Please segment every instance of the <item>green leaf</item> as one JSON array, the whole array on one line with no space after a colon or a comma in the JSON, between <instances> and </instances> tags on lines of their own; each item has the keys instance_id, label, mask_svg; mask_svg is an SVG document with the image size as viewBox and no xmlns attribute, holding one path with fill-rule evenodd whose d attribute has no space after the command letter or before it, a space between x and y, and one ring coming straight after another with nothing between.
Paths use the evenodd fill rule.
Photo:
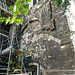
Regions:
<instances>
[{"instance_id":1,"label":"green leaf","mask_svg":"<svg viewBox=\"0 0 75 75\"><path fill-rule=\"evenodd\" d=\"M62 2L62 0L57 0L57 5L59 8Z\"/></svg>"},{"instance_id":2,"label":"green leaf","mask_svg":"<svg viewBox=\"0 0 75 75\"><path fill-rule=\"evenodd\" d=\"M28 15L26 10L24 13L25 16Z\"/></svg>"},{"instance_id":3,"label":"green leaf","mask_svg":"<svg viewBox=\"0 0 75 75\"><path fill-rule=\"evenodd\" d=\"M13 71L15 68L16 67L12 67Z\"/></svg>"},{"instance_id":4,"label":"green leaf","mask_svg":"<svg viewBox=\"0 0 75 75\"><path fill-rule=\"evenodd\" d=\"M70 5L69 1L67 0L65 0L63 4L62 3L62 8L65 10L66 9L68 5Z\"/></svg>"},{"instance_id":5,"label":"green leaf","mask_svg":"<svg viewBox=\"0 0 75 75\"><path fill-rule=\"evenodd\" d=\"M22 18L18 18L20 19L15 19L14 23L15 22L18 26L19 22L21 25L22 21Z\"/></svg>"},{"instance_id":6,"label":"green leaf","mask_svg":"<svg viewBox=\"0 0 75 75\"><path fill-rule=\"evenodd\" d=\"M7 71L11 71L10 67L8 70L7 68Z\"/></svg>"},{"instance_id":7,"label":"green leaf","mask_svg":"<svg viewBox=\"0 0 75 75\"><path fill-rule=\"evenodd\" d=\"M13 10L12 14L13 16L17 16L17 12L14 12Z\"/></svg>"},{"instance_id":8,"label":"green leaf","mask_svg":"<svg viewBox=\"0 0 75 75\"><path fill-rule=\"evenodd\" d=\"M27 9L23 10L25 16L29 14L27 14Z\"/></svg>"},{"instance_id":9,"label":"green leaf","mask_svg":"<svg viewBox=\"0 0 75 75\"><path fill-rule=\"evenodd\" d=\"M68 33L63 36L65 37L71 35L72 31L68 32Z\"/></svg>"},{"instance_id":10,"label":"green leaf","mask_svg":"<svg viewBox=\"0 0 75 75\"><path fill-rule=\"evenodd\" d=\"M13 16L11 20L12 22L10 23L14 23L14 22L16 18L16 16L14 16L14 18Z\"/></svg>"},{"instance_id":11,"label":"green leaf","mask_svg":"<svg viewBox=\"0 0 75 75\"><path fill-rule=\"evenodd\" d=\"M29 49L26 53L29 55L31 52Z\"/></svg>"},{"instance_id":12,"label":"green leaf","mask_svg":"<svg viewBox=\"0 0 75 75\"><path fill-rule=\"evenodd\" d=\"M57 0L53 0L53 4L54 6L57 2Z\"/></svg>"},{"instance_id":13,"label":"green leaf","mask_svg":"<svg viewBox=\"0 0 75 75\"><path fill-rule=\"evenodd\" d=\"M6 18L6 25L10 20L10 16L7 20Z\"/></svg>"},{"instance_id":14,"label":"green leaf","mask_svg":"<svg viewBox=\"0 0 75 75\"><path fill-rule=\"evenodd\" d=\"M1 12L0 15L1 17Z\"/></svg>"},{"instance_id":15,"label":"green leaf","mask_svg":"<svg viewBox=\"0 0 75 75\"><path fill-rule=\"evenodd\" d=\"M31 0L26 0L27 2L31 2Z\"/></svg>"},{"instance_id":16,"label":"green leaf","mask_svg":"<svg viewBox=\"0 0 75 75\"><path fill-rule=\"evenodd\" d=\"M10 6L9 8L12 12L13 10L14 6Z\"/></svg>"},{"instance_id":17,"label":"green leaf","mask_svg":"<svg viewBox=\"0 0 75 75\"><path fill-rule=\"evenodd\" d=\"M0 17L0 22L3 22L7 19L5 17Z\"/></svg>"}]
</instances>

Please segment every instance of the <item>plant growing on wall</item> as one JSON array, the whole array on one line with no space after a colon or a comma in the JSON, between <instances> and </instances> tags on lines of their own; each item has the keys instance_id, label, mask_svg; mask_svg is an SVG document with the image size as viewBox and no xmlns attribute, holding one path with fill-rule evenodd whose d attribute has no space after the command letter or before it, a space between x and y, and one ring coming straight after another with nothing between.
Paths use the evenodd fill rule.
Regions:
<instances>
[{"instance_id":1,"label":"plant growing on wall","mask_svg":"<svg viewBox=\"0 0 75 75\"><path fill-rule=\"evenodd\" d=\"M21 15L22 10L23 11L25 16L27 15L27 10L29 7L29 2L31 2L31 0L16 0L15 4L14 5L9 7L9 8L12 12L12 17L4 18L6 17L0 17L0 22L4 22L5 20L6 24L9 23L9 24L16 23L17 26L19 23L22 23L22 18L18 18L18 15Z\"/></svg>"},{"instance_id":2,"label":"plant growing on wall","mask_svg":"<svg viewBox=\"0 0 75 75\"><path fill-rule=\"evenodd\" d=\"M20 65L24 62L22 61L21 60L21 64L16 62L11 61L10 60L7 64L11 67L6 70L12 74L16 73L21 74L22 70L22 66ZM24 50L26 51L21 51L15 55L17 56L21 56L22 54L22 58L20 60L24 58L24 55L30 55L31 54L31 50L26 50L28 51ZM23 67L25 67L24 65Z\"/></svg>"},{"instance_id":3,"label":"plant growing on wall","mask_svg":"<svg viewBox=\"0 0 75 75\"><path fill-rule=\"evenodd\" d=\"M53 5L55 5L56 3L57 7L61 7L65 10L70 3L69 4L69 0L53 0Z\"/></svg>"},{"instance_id":4,"label":"plant growing on wall","mask_svg":"<svg viewBox=\"0 0 75 75\"><path fill-rule=\"evenodd\" d=\"M21 73L22 71L21 70L21 66L19 65L20 64L12 61L8 62L8 65L11 65L13 67L6 70L8 71L12 74L16 72L17 73Z\"/></svg>"},{"instance_id":5,"label":"plant growing on wall","mask_svg":"<svg viewBox=\"0 0 75 75\"><path fill-rule=\"evenodd\" d=\"M22 18L19 17L18 19L19 14L20 16L22 11L23 11L25 16L29 14L27 14L27 10L29 7L29 2L31 2L31 0L16 0L15 4L14 5L9 7L9 8L12 12L12 17L4 18L6 17L0 17L0 22L4 22L5 21L7 25L7 23L11 24L16 23L17 26L20 22L21 25L22 21ZM70 4L68 0L64 0L64 2L61 1L63 0L50 0L48 1L52 1L55 6L55 3L58 7L62 7L61 6L65 9L66 9L66 7ZM40 1L42 0L38 0Z\"/></svg>"}]
</instances>

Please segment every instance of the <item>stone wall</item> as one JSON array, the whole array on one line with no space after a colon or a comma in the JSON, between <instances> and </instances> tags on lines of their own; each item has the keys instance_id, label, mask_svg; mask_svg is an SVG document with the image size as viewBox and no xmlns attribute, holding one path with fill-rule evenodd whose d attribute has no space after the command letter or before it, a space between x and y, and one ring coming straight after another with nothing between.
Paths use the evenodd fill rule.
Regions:
<instances>
[{"instance_id":1,"label":"stone wall","mask_svg":"<svg viewBox=\"0 0 75 75\"><path fill-rule=\"evenodd\" d=\"M74 34L75 30L75 14L74 10L75 12L74 6L75 8L75 2L72 0L70 0L70 4L67 8L66 14L67 18L70 31L72 31L73 35L71 35L70 39L71 37L72 41L74 48L74 53L75 51L75 32Z\"/></svg>"},{"instance_id":2,"label":"stone wall","mask_svg":"<svg viewBox=\"0 0 75 75\"><path fill-rule=\"evenodd\" d=\"M37 60L41 65L43 68L47 70L48 69L73 69L75 67L74 62L74 57L73 46L70 39L70 35L66 36L65 36L69 31L69 29L66 16L65 16L63 11L55 6L52 6L51 3L50 4L47 0L45 1L39 5L37 4L29 11L29 15L25 18L25 22L23 28L21 29L23 29L22 33L23 31L22 40L21 38L23 45L21 46L23 50L30 50L32 51L31 56L33 56L33 59ZM44 73L41 75L59 75L59 73Z\"/></svg>"}]
</instances>

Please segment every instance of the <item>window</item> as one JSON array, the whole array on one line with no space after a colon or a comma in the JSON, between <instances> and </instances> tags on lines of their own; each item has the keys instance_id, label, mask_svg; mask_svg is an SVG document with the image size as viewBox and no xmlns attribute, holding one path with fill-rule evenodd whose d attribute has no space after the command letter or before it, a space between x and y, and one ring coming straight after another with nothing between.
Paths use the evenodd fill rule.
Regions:
<instances>
[{"instance_id":1,"label":"window","mask_svg":"<svg viewBox=\"0 0 75 75\"><path fill-rule=\"evenodd\" d=\"M38 4L38 0L31 0L31 3L29 5L29 9L35 5L37 2Z\"/></svg>"},{"instance_id":2,"label":"window","mask_svg":"<svg viewBox=\"0 0 75 75\"><path fill-rule=\"evenodd\" d=\"M33 6L38 2L35 0L33 0Z\"/></svg>"}]
</instances>

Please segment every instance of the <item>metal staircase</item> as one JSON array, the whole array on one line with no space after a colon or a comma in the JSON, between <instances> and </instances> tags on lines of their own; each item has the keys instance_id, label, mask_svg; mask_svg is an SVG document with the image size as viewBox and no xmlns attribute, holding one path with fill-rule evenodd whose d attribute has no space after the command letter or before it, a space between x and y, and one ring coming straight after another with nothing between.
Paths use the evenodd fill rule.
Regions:
<instances>
[{"instance_id":1,"label":"metal staircase","mask_svg":"<svg viewBox=\"0 0 75 75\"><path fill-rule=\"evenodd\" d=\"M6 63L0 62L0 75L6 75L7 70L7 66L8 67Z\"/></svg>"},{"instance_id":2,"label":"metal staircase","mask_svg":"<svg viewBox=\"0 0 75 75\"><path fill-rule=\"evenodd\" d=\"M0 73L3 74L5 72L7 72L7 68L11 67L6 65L8 64L6 64L8 61L9 59L9 63L12 59L13 52L14 53L16 52L14 51L18 52L15 50L19 50L19 44L17 39L16 28L17 27L14 27L14 31L12 33L12 37L10 37L7 35L3 33L7 32L1 29L0 30L0 37L3 37L2 41L1 39L0 52L1 52L0 55L1 60L0 63ZM3 40L4 39L6 40ZM6 59L7 59L7 60L6 61ZM2 62L1 63L1 61L2 61ZM3 62L4 62L4 63L3 64Z\"/></svg>"},{"instance_id":3,"label":"metal staircase","mask_svg":"<svg viewBox=\"0 0 75 75\"><path fill-rule=\"evenodd\" d=\"M14 28L12 33L12 36L10 37L7 35L3 33L3 30L1 30L1 32L0 32L0 36L2 36L5 37L7 39L1 41L1 47L0 46L1 54L0 54L1 62L0 62L0 74L2 75L3 74L3 75L9 75L10 73L6 70L12 67L10 65L7 65L7 62L9 62L12 61L12 57L17 55L16 54L20 53L21 51L20 51L20 45L23 45L18 43L20 43L20 41L18 41L18 39L17 39L17 34L16 34L16 26ZM21 55L21 69L23 70L23 69L25 69L25 66L23 62L23 55ZM30 71L28 68L24 73L26 73L26 71ZM4 31L5 32L5 31ZM22 49L21 49L22 50ZM32 71L32 70L31 71Z\"/></svg>"}]
</instances>

